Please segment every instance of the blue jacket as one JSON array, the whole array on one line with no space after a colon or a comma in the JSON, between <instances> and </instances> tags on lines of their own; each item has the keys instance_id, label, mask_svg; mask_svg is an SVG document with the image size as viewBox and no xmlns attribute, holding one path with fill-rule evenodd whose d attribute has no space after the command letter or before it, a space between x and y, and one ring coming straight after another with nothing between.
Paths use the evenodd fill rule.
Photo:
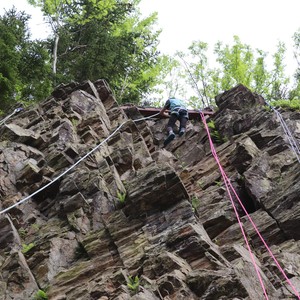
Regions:
<instances>
[{"instance_id":1,"label":"blue jacket","mask_svg":"<svg viewBox=\"0 0 300 300\"><path fill-rule=\"evenodd\" d=\"M176 108L184 108L184 109L186 108L184 102L182 100L175 98L171 98L169 99L168 99L165 105L166 108L171 110L171 112Z\"/></svg>"}]
</instances>

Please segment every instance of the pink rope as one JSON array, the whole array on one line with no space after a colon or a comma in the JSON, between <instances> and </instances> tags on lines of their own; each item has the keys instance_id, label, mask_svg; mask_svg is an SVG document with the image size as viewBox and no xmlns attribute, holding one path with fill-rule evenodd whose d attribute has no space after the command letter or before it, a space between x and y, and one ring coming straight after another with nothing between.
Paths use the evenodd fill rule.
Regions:
<instances>
[{"instance_id":1,"label":"pink rope","mask_svg":"<svg viewBox=\"0 0 300 300\"><path fill-rule=\"evenodd\" d=\"M212 153L219 167L221 173L223 177L228 193L230 194L228 187L229 186L232 190L234 194L245 213L264 245L273 259L278 268L281 272L288 283L291 287L295 294L298 298L300 300L300 296L299 293L294 286L287 276L283 269L280 265L278 261L275 257L270 248L265 241L251 217L248 213L242 202L237 194L223 168L221 164L213 144L208 127L206 121L206 120L202 112L200 112L201 117L208 135ZM238 220L239 220L238 214L237 214L234 202L230 196L230 199L236 213ZM263 288L265 296L267 297L265 290L265 289L261 280L260 274L258 273L259 278ZM248 247L248 242L243 230L242 229L242 233L246 242L246 243ZM253 254L252 253L250 249L249 251L252 259ZM254 265L256 269L257 267L255 261L254 260Z\"/></svg>"},{"instance_id":2,"label":"pink rope","mask_svg":"<svg viewBox=\"0 0 300 300\"><path fill-rule=\"evenodd\" d=\"M230 186L239 202L239 203L247 216L253 227L257 233L264 245L268 251L270 255L273 259L278 268L281 272L288 283L291 287L298 299L300 299L300 296L298 292L292 283L287 276L283 269L280 265L278 261L275 257L270 248L267 244L262 236L259 231L253 220L248 213L242 202L234 189L231 183L229 178L226 175L229 186Z\"/></svg>"},{"instance_id":3,"label":"pink rope","mask_svg":"<svg viewBox=\"0 0 300 300\"><path fill-rule=\"evenodd\" d=\"M200 112L201 117L204 124L205 128L206 129L212 153L218 165L224 181L228 194L234 210L236 216L243 236L249 252L251 257L251 259L255 269L260 283L266 299L268 300L269 299L258 267L255 261L255 259L250 246L245 232L236 207L234 203L234 201L230 191L228 182L227 177L222 167L219 159L214 147L210 134L205 118L202 112Z\"/></svg>"}]
</instances>

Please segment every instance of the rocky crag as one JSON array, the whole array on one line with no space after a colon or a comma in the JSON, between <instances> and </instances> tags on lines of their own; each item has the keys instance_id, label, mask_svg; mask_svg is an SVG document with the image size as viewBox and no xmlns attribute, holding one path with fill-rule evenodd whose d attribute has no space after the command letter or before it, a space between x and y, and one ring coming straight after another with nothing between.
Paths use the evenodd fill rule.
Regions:
<instances>
[{"instance_id":1,"label":"rocky crag","mask_svg":"<svg viewBox=\"0 0 300 300\"><path fill-rule=\"evenodd\" d=\"M118 105L105 81L99 80L95 82L75 83L58 87L50 97L33 109L25 110L7 121L0 129L0 207L2 211L48 184L47 188L35 194L25 202L0 215L0 299L51 299L60 300L99 299L148 299L248 299L259 300L265 297L240 229L219 170L211 152L206 131L200 120L190 121L185 136L174 140L166 149L162 148L166 123L165 119L133 121L142 117L134 106L124 111ZM275 115L264 106L262 98L240 85L216 97L216 101L219 109L207 119L221 163L252 219L296 290L300 291L300 165L290 147ZM269 299L297 299L293 290L275 264L241 207L237 206L240 217ZM300 112L282 111L283 116L298 142L300 138ZM114 135L64 175L62 174L108 137L122 122L125 122Z\"/></svg>"}]
</instances>

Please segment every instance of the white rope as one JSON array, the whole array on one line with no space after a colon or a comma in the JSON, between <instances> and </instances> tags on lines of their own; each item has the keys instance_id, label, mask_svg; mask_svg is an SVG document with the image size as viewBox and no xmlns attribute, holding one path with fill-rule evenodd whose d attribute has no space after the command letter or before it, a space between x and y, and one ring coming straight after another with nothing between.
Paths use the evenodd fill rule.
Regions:
<instances>
[{"instance_id":1,"label":"white rope","mask_svg":"<svg viewBox=\"0 0 300 300\"><path fill-rule=\"evenodd\" d=\"M0 215L5 213L15 207L23 203L35 195L39 193L43 190L45 189L58 180L66 174L77 166L80 162L84 160L101 146L113 136L120 130L122 126L128 122L128 120L119 125L112 133L99 144L86 154L80 159L56 178L44 186L18 202L1 211L0 210ZM152 118L160 113L155 114L147 117L134 120L132 121L137 122L151 118Z\"/></svg>"},{"instance_id":2,"label":"white rope","mask_svg":"<svg viewBox=\"0 0 300 300\"><path fill-rule=\"evenodd\" d=\"M275 113L278 117L283 130L287 137L290 145L299 163L300 163L300 150L298 144L286 123L279 111L273 107L267 102L266 102L268 105Z\"/></svg>"},{"instance_id":3,"label":"white rope","mask_svg":"<svg viewBox=\"0 0 300 300\"><path fill-rule=\"evenodd\" d=\"M10 118L15 114L23 109L21 108L16 108L11 114L7 116L2 120L0 122L0 126L1 126Z\"/></svg>"}]
</instances>

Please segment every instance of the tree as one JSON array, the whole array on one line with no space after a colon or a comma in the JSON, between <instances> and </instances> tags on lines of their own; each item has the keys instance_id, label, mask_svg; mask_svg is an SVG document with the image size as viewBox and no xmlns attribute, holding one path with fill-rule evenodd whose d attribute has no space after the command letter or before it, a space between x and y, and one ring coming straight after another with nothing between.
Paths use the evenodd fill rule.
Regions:
<instances>
[{"instance_id":1,"label":"tree","mask_svg":"<svg viewBox=\"0 0 300 300\"><path fill-rule=\"evenodd\" d=\"M153 25L156 21L157 15L153 14L145 19L140 20L140 16L137 6L140 0L134 0L130 2L126 0L84 0L80 1L68 0L27 0L32 4L40 6L46 16L50 19L55 37L48 39L48 48L53 49L53 70L57 83L74 80L81 81L88 79L93 80L100 78L106 78L120 102L138 102L143 94L156 84L156 79L161 69L159 55L157 48L159 31L153 31Z\"/></svg>"},{"instance_id":2,"label":"tree","mask_svg":"<svg viewBox=\"0 0 300 300\"><path fill-rule=\"evenodd\" d=\"M235 85L239 83L244 85L250 87L252 79L253 59L253 52L250 46L245 44L242 44L238 36L234 36L234 45L230 48L227 44L224 48L221 42L218 42L215 47L215 53L217 56L217 61L220 65L222 70L221 88L224 90L228 89Z\"/></svg>"},{"instance_id":3,"label":"tree","mask_svg":"<svg viewBox=\"0 0 300 300\"><path fill-rule=\"evenodd\" d=\"M197 92L197 96L201 99L198 104L195 98L191 99L190 104L195 107L206 107L212 104L213 100L212 100L219 91L219 81L216 75L218 71L210 68L209 69L207 53L208 49L208 44L204 42L200 41L194 41L190 47L188 48L189 52L186 57L191 59L191 63L188 64L183 58L183 54L181 56L185 64L186 70L188 74L187 77L187 81Z\"/></svg>"},{"instance_id":4,"label":"tree","mask_svg":"<svg viewBox=\"0 0 300 300\"><path fill-rule=\"evenodd\" d=\"M258 56L255 61L252 72L253 76L253 81L255 81L251 84L251 88L257 93L262 95L266 97L271 94L270 93L270 81L271 75L269 71L267 69L266 61L267 53L261 50L257 49L256 50Z\"/></svg>"},{"instance_id":5,"label":"tree","mask_svg":"<svg viewBox=\"0 0 300 300\"><path fill-rule=\"evenodd\" d=\"M54 42L52 56L52 71L55 76L57 72L58 46L61 32L66 22L72 23L83 24L88 22L93 19L101 18L106 16L108 12L108 9L112 8L115 4L115 0L104 0L100 1L88 0L77 1L71 0L28 0L29 4L41 8L51 27L54 37Z\"/></svg>"},{"instance_id":6,"label":"tree","mask_svg":"<svg viewBox=\"0 0 300 300\"><path fill-rule=\"evenodd\" d=\"M293 37L294 43L294 56L297 62L297 68L296 72L295 77L297 80L300 80L300 29L298 29L298 31L294 33Z\"/></svg>"},{"instance_id":7,"label":"tree","mask_svg":"<svg viewBox=\"0 0 300 300\"><path fill-rule=\"evenodd\" d=\"M298 31L294 33L293 37L294 43L294 56L296 60L297 64L297 68L295 73L294 76L295 84L293 88L290 92L289 98L292 99L296 99L300 100L300 29L298 29Z\"/></svg>"},{"instance_id":8,"label":"tree","mask_svg":"<svg viewBox=\"0 0 300 300\"><path fill-rule=\"evenodd\" d=\"M285 74L284 58L285 50L285 45L279 42L276 53L273 56L273 69L269 71L266 64L267 53L258 49L254 51L250 46L241 42L238 36L234 36L234 42L232 46L224 45L220 41L215 44L214 51L218 65L214 68L210 68L208 64L207 52L208 48L207 43L196 41L189 48L189 53L184 57L192 63L185 63L188 67L186 78L188 78L188 83L194 88L196 82L197 87L197 97L192 97L190 102L199 107L214 103L214 97L221 92L229 89L238 84L242 84L246 86L254 92L261 94L268 100L282 98L287 96L287 88L288 80Z\"/></svg>"},{"instance_id":9,"label":"tree","mask_svg":"<svg viewBox=\"0 0 300 300\"><path fill-rule=\"evenodd\" d=\"M21 102L28 103L31 99L39 100L48 95L51 85L51 81L48 75L48 66L47 62L49 58L41 42L37 41L31 41L28 25L29 16L23 12L18 12L13 8L5 13L0 19L0 101L0 110L6 111L17 102Z\"/></svg>"},{"instance_id":10,"label":"tree","mask_svg":"<svg viewBox=\"0 0 300 300\"><path fill-rule=\"evenodd\" d=\"M68 14L68 7L72 2L68 0L28 0L29 4L34 5L32 6L40 7L45 16L48 20L53 32L54 36L54 45L52 55L52 71L55 77L57 66L57 51L59 40L59 33L60 29L63 25L63 23Z\"/></svg>"},{"instance_id":11,"label":"tree","mask_svg":"<svg viewBox=\"0 0 300 300\"><path fill-rule=\"evenodd\" d=\"M0 20L0 92L0 109L5 110L9 108L13 103L13 99L20 97L19 91L21 83L18 77L18 65L21 58L20 51L19 51L21 47L24 42L24 35L26 31L25 25L29 17L24 14L17 14L14 9L7 12Z\"/></svg>"},{"instance_id":12,"label":"tree","mask_svg":"<svg viewBox=\"0 0 300 300\"><path fill-rule=\"evenodd\" d=\"M268 98L276 100L285 99L288 97L288 89L287 84L289 83L289 79L285 76L285 72L284 57L286 50L285 44L281 42L279 42L277 46L277 50L275 54L273 55L274 61L273 65L274 67L271 73L271 88L270 95L268 95Z\"/></svg>"}]
</instances>

